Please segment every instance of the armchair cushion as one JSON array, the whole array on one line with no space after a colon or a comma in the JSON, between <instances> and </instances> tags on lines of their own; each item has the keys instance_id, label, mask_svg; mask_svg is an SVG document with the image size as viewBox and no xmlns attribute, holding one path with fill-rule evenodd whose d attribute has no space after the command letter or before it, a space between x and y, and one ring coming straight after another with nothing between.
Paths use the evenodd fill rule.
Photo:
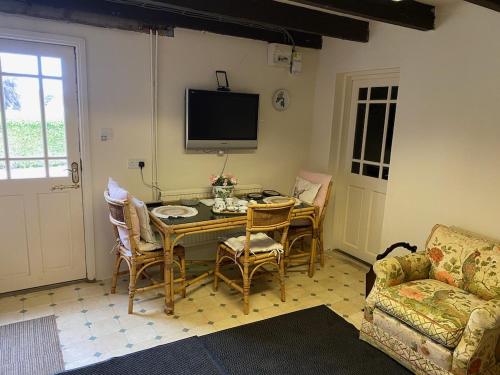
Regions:
<instances>
[{"instance_id":1,"label":"armchair cushion","mask_svg":"<svg viewBox=\"0 0 500 375\"><path fill-rule=\"evenodd\" d=\"M500 245L494 241L456 228L452 228L442 225L436 225L433 230L426 244L426 252L431 261L430 278L435 279L465 290L487 300L500 296Z\"/></svg>"},{"instance_id":2,"label":"armchair cushion","mask_svg":"<svg viewBox=\"0 0 500 375\"><path fill-rule=\"evenodd\" d=\"M485 302L473 294L436 280L427 279L407 282L399 285L383 289L377 294L375 306L390 315L397 318L433 340L449 348L455 348L459 342L469 319L470 314L476 306Z\"/></svg>"}]
</instances>

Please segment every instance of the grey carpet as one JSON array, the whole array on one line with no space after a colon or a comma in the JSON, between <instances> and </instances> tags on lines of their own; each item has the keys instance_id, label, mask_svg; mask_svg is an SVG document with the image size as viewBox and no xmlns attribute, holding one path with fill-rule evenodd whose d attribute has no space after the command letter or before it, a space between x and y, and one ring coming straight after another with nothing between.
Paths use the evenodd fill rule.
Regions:
<instances>
[{"instance_id":1,"label":"grey carpet","mask_svg":"<svg viewBox=\"0 0 500 375\"><path fill-rule=\"evenodd\" d=\"M286 374L389 375L393 374L402 375L411 373L388 356L359 339L359 331L353 326L325 306L318 306L254 323L237 327L200 337L193 337L110 360L86 367L65 372L64 375L98 375L102 374L121 375L154 375L177 374L182 375L195 374L199 375L234 374Z\"/></svg>"},{"instance_id":2,"label":"grey carpet","mask_svg":"<svg viewBox=\"0 0 500 375\"><path fill-rule=\"evenodd\" d=\"M302 374L371 375L412 374L409 371L385 354L359 339L359 331L345 320L323 305L218 332L200 337L207 349L211 352L214 359L222 365L227 373L240 375L249 374Z\"/></svg>"},{"instance_id":3,"label":"grey carpet","mask_svg":"<svg viewBox=\"0 0 500 375\"><path fill-rule=\"evenodd\" d=\"M30 375L34 374L41 375L51 375L64 369L64 364L58 336L55 316L51 315L46 317L0 326L0 374L5 375Z\"/></svg>"}]
</instances>

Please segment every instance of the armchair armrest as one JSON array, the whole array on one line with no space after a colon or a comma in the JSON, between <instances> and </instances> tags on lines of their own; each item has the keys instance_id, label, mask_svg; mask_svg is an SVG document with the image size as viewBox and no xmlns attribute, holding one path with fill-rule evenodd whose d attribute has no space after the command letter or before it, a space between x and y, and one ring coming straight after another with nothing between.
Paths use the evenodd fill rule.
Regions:
<instances>
[{"instance_id":1,"label":"armchair armrest","mask_svg":"<svg viewBox=\"0 0 500 375\"><path fill-rule=\"evenodd\" d=\"M401 283L416 280L425 279L429 277L429 274L431 263L425 253L421 252L417 252L409 255L391 258L388 258L375 262L373 269L376 276L374 287L380 289L401 284Z\"/></svg>"},{"instance_id":2,"label":"armchair armrest","mask_svg":"<svg viewBox=\"0 0 500 375\"><path fill-rule=\"evenodd\" d=\"M415 253L417 249L417 246L413 246L406 242L399 242L393 244L386 249L383 253L377 255L376 259L377 261L381 260L385 258L393 251L398 248L404 248L408 250L412 253ZM369 271L366 275L365 292L367 297L374 285L376 276L372 266Z\"/></svg>"},{"instance_id":3,"label":"armchair armrest","mask_svg":"<svg viewBox=\"0 0 500 375\"><path fill-rule=\"evenodd\" d=\"M373 266L373 270L375 275L375 279L373 287L367 296L365 308L365 318L370 321L372 316L373 310L375 306L376 296L381 290L389 287L398 285L402 283L414 280L424 279L428 278L431 264L425 253L421 252L417 252L405 256L399 257L387 258L382 260L378 260Z\"/></svg>"},{"instance_id":4,"label":"armchair armrest","mask_svg":"<svg viewBox=\"0 0 500 375\"><path fill-rule=\"evenodd\" d=\"M471 314L461 340L455 350L453 356L452 372L458 374L469 374L482 373L497 365L500 369L500 353L496 353L500 348L500 297L485 302L474 309Z\"/></svg>"}]
</instances>

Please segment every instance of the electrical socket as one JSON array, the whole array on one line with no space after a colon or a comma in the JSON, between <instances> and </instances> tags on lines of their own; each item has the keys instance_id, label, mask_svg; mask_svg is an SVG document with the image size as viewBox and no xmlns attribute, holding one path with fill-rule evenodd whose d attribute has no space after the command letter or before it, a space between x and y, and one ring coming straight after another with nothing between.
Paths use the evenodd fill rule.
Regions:
<instances>
[{"instance_id":1,"label":"electrical socket","mask_svg":"<svg viewBox=\"0 0 500 375\"><path fill-rule=\"evenodd\" d=\"M128 169L139 169L139 163L141 162L145 164L145 159L128 159Z\"/></svg>"}]
</instances>

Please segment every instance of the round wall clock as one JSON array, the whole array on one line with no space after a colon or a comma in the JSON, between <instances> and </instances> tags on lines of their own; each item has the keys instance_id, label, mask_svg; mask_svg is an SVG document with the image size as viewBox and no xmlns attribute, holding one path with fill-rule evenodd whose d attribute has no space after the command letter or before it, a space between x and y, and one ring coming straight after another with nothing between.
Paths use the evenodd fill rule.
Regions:
<instances>
[{"instance_id":1,"label":"round wall clock","mask_svg":"<svg viewBox=\"0 0 500 375\"><path fill-rule=\"evenodd\" d=\"M290 102L290 96L288 90L284 89L278 89L273 95L272 101L273 103L273 107L278 111L284 111L289 108Z\"/></svg>"}]
</instances>

